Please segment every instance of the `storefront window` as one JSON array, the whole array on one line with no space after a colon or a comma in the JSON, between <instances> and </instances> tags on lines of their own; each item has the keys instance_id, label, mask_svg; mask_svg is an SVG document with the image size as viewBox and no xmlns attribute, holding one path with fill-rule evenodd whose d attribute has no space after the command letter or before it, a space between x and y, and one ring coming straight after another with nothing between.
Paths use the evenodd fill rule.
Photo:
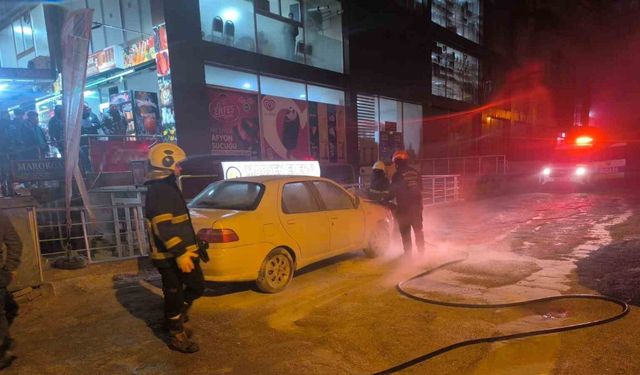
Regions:
<instances>
[{"instance_id":1,"label":"storefront window","mask_svg":"<svg viewBox=\"0 0 640 375\"><path fill-rule=\"evenodd\" d=\"M0 67L11 68L27 68L50 69L49 51L44 14L44 9L42 5L38 5L14 18L4 29L0 30Z\"/></svg>"},{"instance_id":2,"label":"storefront window","mask_svg":"<svg viewBox=\"0 0 640 375\"><path fill-rule=\"evenodd\" d=\"M249 73L233 70L207 65L205 68L205 81L207 85L212 85L250 91L258 91L258 79L256 74Z\"/></svg>"},{"instance_id":3,"label":"storefront window","mask_svg":"<svg viewBox=\"0 0 640 375\"><path fill-rule=\"evenodd\" d=\"M441 43L437 43L436 48L432 53L432 94L460 101L471 103L477 103L478 99L479 67L479 60L475 57L469 55L445 45Z\"/></svg>"},{"instance_id":4,"label":"storefront window","mask_svg":"<svg viewBox=\"0 0 640 375\"><path fill-rule=\"evenodd\" d=\"M338 72L343 72L343 48L342 21L341 16L342 12L341 3L333 0L310 0L306 2L305 25L306 52L307 64L320 68Z\"/></svg>"},{"instance_id":5,"label":"storefront window","mask_svg":"<svg viewBox=\"0 0 640 375\"><path fill-rule=\"evenodd\" d=\"M307 85L308 96L308 100L323 103L345 106L345 95L343 91L319 86Z\"/></svg>"},{"instance_id":6,"label":"storefront window","mask_svg":"<svg viewBox=\"0 0 640 375\"><path fill-rule=\"evenodd\" d=\"M387 98L357 94L357 114L358 140L361 165L369 165L379 159L390 161L391 154L397 149L406 149L415 157L419 157L421 153L422 129L422 105L409 103Z\"/></svg>"},{"instance_id":7,"label":"storefront window","mask_svg":"<svg viewBox=\"0 0 640 375\"><path fill-rule=\"evenodd\" d=\"M206 83L214 87L208 87L210 120L212 138L212 154L238 157L255 160L287 160L291 159L304 160L313 159L326 162L346 163L346 124L345 93L341 90L265 76L259 76L260 90L253 89L249 92L248 84L253 86L257 75L214 66L205 66Z\"/></svg>"},{"instance_id":8,"label":"storefront window","mask_svg":"<svg viewBox=\"0 0 640 375\"><path fill-rule=\"evenodd\" d=\"M481 35L481 0L432 0L432 21L437 24L469 40L479 43Z\"/></svg>"},{"instance_id":9,"label":"storefront window","mask_svg":"<svg viewBox=\"0 0 640 375\"><path fill-rule=\"evenodd\" d=\"M306 91L305 84L264 76L260 76L261 94L265 95L269 95L299 100L306 100Z\"/></svg>"},{"instance_id":10,"label":"storefront window","mask_svg":"<svg viewBox=\"0 0 640 375\"><path fill-rule=\"evenodd\" d=\"M200 0L201 27L204 40L226 45L237 48L254 52L256 50L255 35L254 8L252 0Z\"/></svg>"},{"instance_id":11,"label":"storefront window","mask_svg":"<svg viewBox=\"0 0 640 375\"><path fill-rule=\"evenodd\" d=\"M330 0L200 0L201 27L204 40L303 64L338 72L344 72L342 21L343 10L340 1Z\"/></svg>"}]
</instances>

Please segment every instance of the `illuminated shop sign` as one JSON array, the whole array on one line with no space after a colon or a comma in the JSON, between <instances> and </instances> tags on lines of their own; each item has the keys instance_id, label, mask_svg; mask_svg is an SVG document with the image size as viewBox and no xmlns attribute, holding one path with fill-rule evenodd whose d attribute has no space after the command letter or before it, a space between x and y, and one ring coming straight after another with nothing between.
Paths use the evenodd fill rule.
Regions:
<instances>
[{"instance_id":1,"label":"illuminated shop sign","mask_svg":"<svg viewBox=\"0 0 640 375\"><path fill-rule=\"evenodd\" d=\"M225 179L254 176L279 175L314 176L320 177L320 164L316 161L254 161L252 162L222 162L222 166Z\"/></svg>"},{"instance_id":2,"label":"illuminated shop sign","mask_svg":"<svg viewBox=\"0 0 640 375\"><path fill-rule=\"evenodd\" d=\"M115 69L121 69L125 67L124 58L124 53L122 47L118 45L113 45L88 56L87 77L88 77Z\"/></svg>"}]
</instances>

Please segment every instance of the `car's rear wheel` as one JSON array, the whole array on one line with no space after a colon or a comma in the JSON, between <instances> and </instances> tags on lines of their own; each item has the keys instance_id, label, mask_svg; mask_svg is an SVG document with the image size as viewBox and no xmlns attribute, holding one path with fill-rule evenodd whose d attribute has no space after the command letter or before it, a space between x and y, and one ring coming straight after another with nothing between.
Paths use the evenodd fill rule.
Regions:
<instances>
[{"instance_id":1,"label":"car's rear wheel","mask_svg":"<svg viewBox=\"0 0 640 375\"><path fill-rule=\"evenodd\" d=\"M289 252L283 248L276 248L269 253L262 264L256 284L259 290L268 293L276 293L284 290L291 280L295 269L293 260Z\"/></svg>"},{"instance_id":2,"label":"car's rear wheel","mask_svg":"<svg viewBox=\"0 0 640 375\"><path fill-rule=\"evenodd\" d=\"M390 242L390 236L389 225L381 222L377 225L375 230L371 234L369 239L367 248L363 249L367 257L373 258L377 257L381 255L389 248Z\"/></svg>"}]
</instances>

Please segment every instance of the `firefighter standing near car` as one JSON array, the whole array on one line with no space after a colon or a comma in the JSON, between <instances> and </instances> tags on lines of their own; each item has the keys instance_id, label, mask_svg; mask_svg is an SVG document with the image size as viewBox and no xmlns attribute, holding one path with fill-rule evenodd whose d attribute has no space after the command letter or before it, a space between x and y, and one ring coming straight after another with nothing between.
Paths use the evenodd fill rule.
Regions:
<instances>
[{"instance_id":1,"label":"firefighter standing near car","mask_svg":"<svg viewBox=\"0 0 640 375\"><path fill-rule=\"evenodd\" d=\"M192 339L190 330L185 328L185 322L189 320L187 313L193 302L203 294L204 288L203 274L199 264L198 245L186 204L178 187L176 178L180 172L179 163L186 158L185 152L175 144L161 143L152 147L149 152L149 163L153 169L146 184L147 190L145 206L147 222L150 234L151 252L150 257L161 275L164 298L164 309L166 324L170 334L170 348L185 353L193 353L199 350L198 344Z\"/></svg>"},{"instance_id":2,"label":"firefighter standing near car","mask_svg":"<svg viewBox=\"0 0 640 375\"><path fill-rule=\"evenodd\" d=\"M395 211L395 216L401 235L405 255L410 255L412 251L412 247L411 230L413 229L417 249L420 254L424 254L424 240L422 220L422 183L420 173L409 166L409 156L407 151L401 150L393 154L392 160L396 168L396 173L393 175L390 189L391 195L395 199L397 207Z\"/></svg>"},{"instance_id":3,"label":"firefighter standing near car","mask_svg":"<svg viewBox=\"0 0 640 375\"><path fill-rule=\"evenodd\" d=\"M376 161L372 168L372 172L371 179L368 191L368 195L369 199L379 202L385 202L389 200L390 189L390 184L385 171L385 165L383 161Z\"/></svg>"},{"instance_id":4,"label":"firefighter standing near car","mask_svg":"<svg viewBox=\"0 0 640 375\"><path fill-rule=\"evenodd\" d=\"M4 263L0 270L0 370L10 366L15 357L10 354L10 350L13 342L9 334L9 328L17 314L18 310L18 306L12 296L7 290L8 285L16 278L16 271L20 263L22 251L22 244L20 239L12 224L6 215L0 212L0 246L6 246L6 253Z\"/></svg>"}]
</instances>

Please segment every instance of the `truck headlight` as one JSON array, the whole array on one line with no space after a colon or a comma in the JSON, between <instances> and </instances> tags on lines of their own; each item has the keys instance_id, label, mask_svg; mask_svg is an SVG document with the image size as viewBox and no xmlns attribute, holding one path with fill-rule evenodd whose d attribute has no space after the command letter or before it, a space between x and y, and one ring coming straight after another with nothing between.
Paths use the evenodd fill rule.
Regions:
<instances>
[{"instance_id":1,"label":"truck headlight","mask_svg":"<svg viewBox=\"0 0 640 375\"><path fill-rule=\"evenodd\" d=\"M584 167L578 167L575 172L576 175L579 176L583 176L587 174L587 169Z\"/></svg>"},{"instance_id":2,"label":"truck headlight","mask_svg":"<svg viewBox=\"0 0 640 375\"><path fill-rule=\"evenodd\" d=\"M551 173L551 168L547 167L542 170L542 174L545 176L549 176Z\"/></svg>"}]
</instances>

